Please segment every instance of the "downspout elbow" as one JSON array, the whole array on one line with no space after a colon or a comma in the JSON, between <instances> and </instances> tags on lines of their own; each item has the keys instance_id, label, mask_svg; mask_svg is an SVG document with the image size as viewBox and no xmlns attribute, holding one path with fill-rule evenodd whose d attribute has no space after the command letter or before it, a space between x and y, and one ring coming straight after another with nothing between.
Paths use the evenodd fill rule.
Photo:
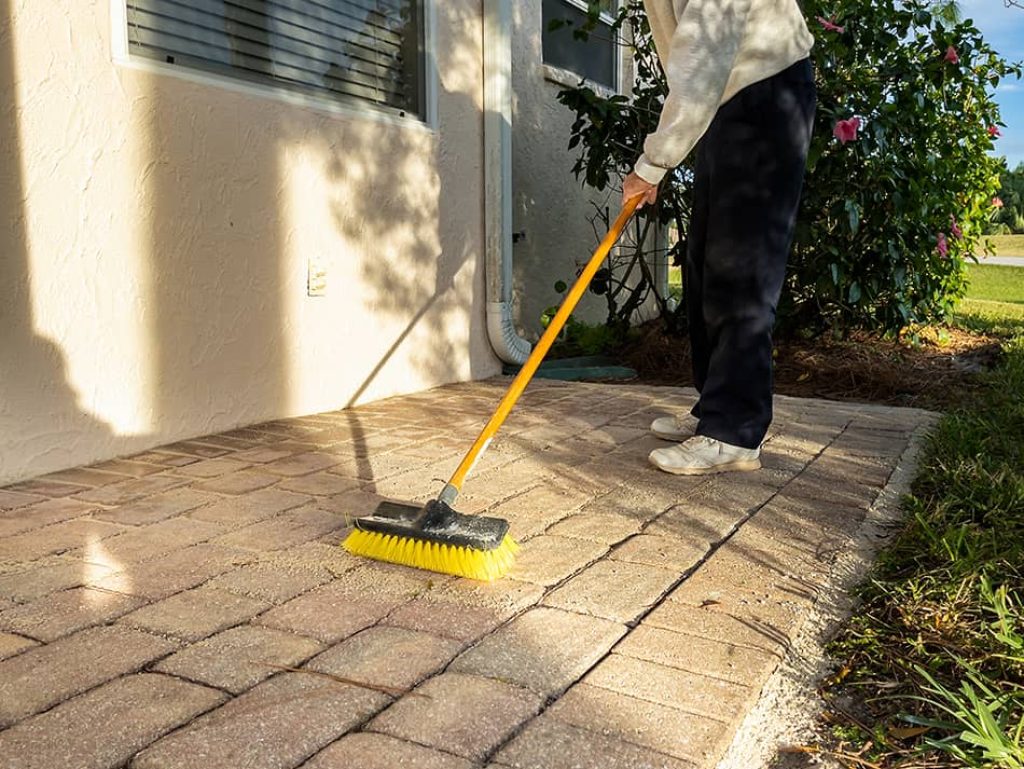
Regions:
<instances>
[{"instance_id":1,"label":"downspout elbow","mask_svg":"<svg viewBox=\"0 0 1024 769\"><path fill-rule=\"evenodd\" d=\"M487 302L487 325L490 342L497 356L505 363L521 365L527 360L533 346L525 339L519 335L515 327L511 307L507 301Z\"/></svg>"}]
</instances>

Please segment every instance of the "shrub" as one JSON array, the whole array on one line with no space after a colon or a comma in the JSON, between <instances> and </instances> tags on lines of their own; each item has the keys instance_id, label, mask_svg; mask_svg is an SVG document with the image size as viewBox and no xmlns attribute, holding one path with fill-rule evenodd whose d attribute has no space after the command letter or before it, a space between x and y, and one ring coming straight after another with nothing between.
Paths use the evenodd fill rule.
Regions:
<instances>
[{"instance_id":1,"label":"shrub","mask_svg":"<svg viewBox=\"0 0 1024 769\"><path fill-rule=\"evenodd\" d=\"M810 0L804 5L818 40L814 55L819 80L819 109L782 317L801 327L862 327L891 332L910 324L945 319L965 290L965 265L992 214L999 183L999 161L989 155L999 124L999 110L991 95L1002 77L1020 71L1008 65L986 44L971 20L948 25L921 1ZM863 122L857 139L843 144L832 135L836 122L855 117ZM830 31L818 19L830 20L843 31Z\"/></svg>"},{"instance_id":2,"label":"shrub","mask_svg":"<svg viewBox=\"0 0 1024 769\"><path fill-rule=\"evenodd\" d=\"M857 327L893 333L908 325L946 318L965 289L965 263L994 214L993 200L999 189L1000 162L989 155L1001 120L992 93L1003 77L1021 74L988 46L971 20L953 23L922 0L807 0L803 6L818 41L813 52L819 92L819 105L788 282L780 308L780 321L790 328L844 332ZM578 179L599 190L615 190L642 150L642 139L655 128L666 86L639 0L626 0L618 10L615 32L633 28L636 83L632 101L623 96L602 97L584 84L561 91L558 99L576 114L568 147L580 149L574 171ZM643 211L636 225L637 250L655 252L652 224L673 225L683 236L669 253L678 265L684 252L693 177L686 164L665 178L657 206ZM842 143L834 132L838 122L856 120L856 138ZM680 312L659 296L659 306L673 329L681 329Z\"/></svg>"}]
</instances>

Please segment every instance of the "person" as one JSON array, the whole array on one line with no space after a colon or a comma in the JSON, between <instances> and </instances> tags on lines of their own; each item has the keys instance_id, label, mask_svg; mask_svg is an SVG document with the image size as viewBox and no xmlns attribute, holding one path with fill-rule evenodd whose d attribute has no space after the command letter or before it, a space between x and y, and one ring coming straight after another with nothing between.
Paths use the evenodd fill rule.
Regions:
<instances>
[{"instance_id":1,"label":"person","mask_svg":"<svg viewBox=\"0 0 1024 769\"><path fill-rule=\"evenodd\" d=\"M772 419L772 331L799 204L816 105L814 77L809 55L814 41L796 0L643 0L656 49L667 78L668 92L656 131L645 138L643 153L623 184L624 201L642 194L641 205L656 203L659 182L696 148L693 210L689 227L684 283L694 382L700 398L690 413L698 422L677 416L659 418L650 426L655 435L676 443L650 452L650 461L661 470L680 475L759 469L761 445Z\"/></svg>"}]
</instances>

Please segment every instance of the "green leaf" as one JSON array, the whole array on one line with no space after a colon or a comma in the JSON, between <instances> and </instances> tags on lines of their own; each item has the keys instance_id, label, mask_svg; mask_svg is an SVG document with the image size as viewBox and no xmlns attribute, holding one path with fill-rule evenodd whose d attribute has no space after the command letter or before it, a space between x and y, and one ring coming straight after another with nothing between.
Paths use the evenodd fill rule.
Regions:
<instances>
[{"instance_id":1,"label":"green leaf","mask_svg":"<svg viewBox=\"0 0 1024 769\"><path fill-rule=\"evenodd\" d=\"M860 209L856 202L848 199L845 204L851 234L856 235L859 229L860 221Z\"/></svg>"}]
</instances>

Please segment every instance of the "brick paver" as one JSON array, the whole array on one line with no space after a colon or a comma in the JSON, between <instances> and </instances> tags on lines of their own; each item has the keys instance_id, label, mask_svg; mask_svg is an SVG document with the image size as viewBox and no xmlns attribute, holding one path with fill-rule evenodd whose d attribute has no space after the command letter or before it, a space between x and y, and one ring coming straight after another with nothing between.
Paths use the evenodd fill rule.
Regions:
<instances>
[{"instance_id":1,"label":"brick paver","mask_svg":"<svg viewBox=\"0 0 1024 769\"><path fill-rule=\"evenodd\" d=\"M125 566L117 563L108 575L97 578L94 583L98 587L156 600L196 586L209 579L253 560L252 554L242 550L207 544L199 544L176 551L150 561Z\"/></svg>"},{"instance_id":2,"label":"brick paver","mask_svg":"<svg viewBox=\"0 0 1024 769\"><path fill-rule=\"evenodd\" d=\"M105 564L63 556L53 556L28 563L16 564L9 573L0 575L0 596L19 602L30 602L54 592L83 585L96 584L106 576L118 570L111 564Z\"/></svg>"},{"instance_id":3,"label":"brick paver","mask_svg":"<svg viewBox=\"0 0 1024 769\"><path fill-rule=\"evenodd\" d=\"M513 578L546 586L552 586L579 571L606 553L608 548L601 544L562 537L544 535L529 540L529 545L518 558L511 574Z\"/></svg>"},{"instance_id":4,"label":"brick paver","mask_svg":"<svg viewBox=\"0 0 1024 769\"><path fill-rule=\"evenodd\" d=\"M371 685L399 690L409 690L424 679L442 669L461 650L462 644L454 640L417 631L394 627L380 626L365 630L311 660L306 666L311 670L327 673Z\"/></svg>"},{"instance_id":5,"label":"brick paver","mask_svg":"<svg viewBox=\"0 0 1024 769\"><path fill-rule=\"evenodd\" d=\"M301 673L282 673L143 750L132 762L132 769L265 769L269 767L295 767L346 732L362 723L387 704L388 697L380 693L340 683L321 676Z\"/></svg>"},{"instance_id":6,"label":"brick paver","mask_svg":"<svg viewBox=\"0 0 1024 769\"><path fill-rule=\"evenodd\" d=\"M48 555L85 547L126 530L124 527L103 521L87 519L77 519L58 523L0 539L0 559L20 561L32 561Z\"/></svg>"},{"instance_id":7,"label":"brick paver","mask_svg":"<svg viewBox=\"0 0 1024 769\"><path fill-rule=\"evenodd\" d=\"M83 769L392 769L711 769L796 636L911 439L933 419L925 412L779 398L761 472L708 478L671 477L652 470L645 455L660 443L646 432L653 417L689 410L696 394L672 388L573 384L540 380L532 386L457 501L460 511L506 517L523 549L510 576L491 585L359 559L338 546L353 518L371 512L385 495L421 502L436 493L505 389L506 381L473 382L336 412L262 423L0 488L0 764L25 769L71 766Z\"/></svg>"},{"instance_id":8,"label":"brick paver","mask_svg":"<svg viewBox=\"0 0 1024 769\"><path fill-rule=\"evenodd\" d=\"M175 517L120 533L105 540L102 545L104 556L111 561L127 564L143 561L150 561L161 555L212 539L223 532L222 525L180 517ZM86 551L81 555L87 559L90 554Z\"/></svg>"},{"instance_id":9,"label":"brick paver","mask_svg":"<svg viewBox=\"0 0 1024 769\"><path fill-rule=\"evenodd\" d=\"M216 495L203 493L192 488L180 488L110 509L96 512L93 517L115 523L130 525L143 525L155 523L190 511L218 500Z\"/></svg>"},{"instance_id":10,"label":"brick paver","mask_svg":"<svg viewBox=\"0 0 1024 769\"><path fill-rule=\"evenodd\" d=\"M282 549L308 541L344 527L347 523L335 514L313 506L307 506L282 513L268 520L253 524L237 531L225 534L213 540L216 544L258 551L270 551Z\"/></svg>"},{"instance_id":11,"label":"brick paver","mask_svg":"<svg viewBox=\"0 0 1024 769\"><path fill-rule=\"evenodd\" d=\"M556 719L581 728L592 728L595 724L599 725L602 734L659 752L698 763L715 752L726 735L726 724L703 715L697 715L672 707L585 684L577 684L547 711Z\"/></svg>"},{"instance_id":12,"label":"brick paver","mask_svg":"<svg viewBox=\"0 0 1024 769\"><path fill-rule=\"evenodd\" d=\"M260 521L275 516L283 511L298 507L310 501L309 496L273 489L263 489L235 498L225 499L212 505L194 511L189 516L194 519L235 526Z\"/></svg>"},{"instance_id":13,"label":"brick paver","mask_svg":"<svg viewBox=\"0 0 1024 769\"><path fill-rule=\"evenodd\" d=\"M239 694L280 671L284 667L294 667L304 662L324 647L315 640L267 628L240 625L187 647L160 662L154 669Z\"/></svg>"},{"instance_id":14,"label":"brick paver","mask_svg":"<svg viewBox=\"0 0 1024 769\"><path fill-rule=\"evenodd\" d=\"M45 501L45 496L7 489L0 489L0 511L5 511L15 509L26 506L30 504Z\"/></svg>"},{"instance_id":15,"label":"brick paver","mask_svg":"<svg viewBox=\"0 0 1024 769\"><path fill-rule=\"evenodd\" d=\"M262 600L276 605L287 601L322 584L330 579L330 574L320 574L297 569L278 568L265 564L255 564L239 568L215 578L208 583L210 587Z\"/></svg>"},{"instance_id":16,"label":"brick paver","mask_svg":"<svg viewBox=\"0 0 1024 769\"><path fill-rule=\"evenodd\" d=\"M642 613L655 604L662 595L667 592L679 575L675 572L651 566L618 561L606 560L595 564L549 594L544 601L545 605L584 613L624 623L633 621Z\"/></svg>"},{"instance_id":17,"label":"brick paver","mask_svg":"<svg viewBox=\"0 0 1024 769\"><path fill-rule=\"evenodd\" d=\"M583 679L584 683L618 692L640 699L725 721L740 710L753 693L750 689L735 683L613 653L603 660Z\"/></svg>"},{"instance_id":18,"label":"brick paver","mask_svg":"<svg viewBox=\"0 0 1024 769\"><path fill-rule=\"evenodd\" d=\"M357 574L348 575L337 581L311 591L267 612L258 619L259 624L319 639L327 643L335 643L376 623L396 608L414 597L424 589L424 583L414 577L397 574L382 575L378 582L369 567Z\"/></svg>"},{"instance_id":19,"label":"brick paver","mask_svg":"<svg viewBox=\"0 0 1024 769\"><path fill-rule=\"evenodd\" d=\"M137 610L123 617L120 622L129 626L190 641L198 641L219 631L253 618L269 607L268 602L207 587L198 587L175 595Z\"/></svg>"},{"instance_id":20,"label":"brick paver","mask_svg":"<svg viewBox=\"0 0 1024 769\"><path fill-rule=\"evenodd\" d=\"M688 625L693 634L676 632L655 626L657 621L653 614L631 633L616 649L616 653L740 684L761 680L767 672L777 665L782 655L781 647L770 650L766 648L738 645L729 641L698 635L700 625ZM734 635L724 635L725 639L733 639ZM668 604L676 608L680 604Z\"/></svg>"},{"instance_id":21,"label":"brick paver","mask_svg":"<svg viewBox=\"0 0 1024 769\"><path fill-rule=\"evenodd\" d=\"M188 484L190 479L178 476L159 474L138 479L128 480L93 489L83 490L76 494L77 498L106 505L117 505L127 503L148 496Z\"/></svg>"},{"instance_id":22,"label":"brick paver","mask_svg":"<svg viewBox=\"0 0 1024 769\"><path fill-rule=\"evenodd\" d=\"M278 477L270 474L249 469L243 469L223 475L214 477L200 483L195 484L196 489L226 494L239 495L244 494L273 485L279 481Z\"/></svg>"},{"instance_id":23,"label":"brick paver","mask_svg":"<svg viewBox=\"0 0 1024 769\"><path fill-rule=\"evenodd\" d=\"M32 647L38 644L31 639L13 634L0 632L0 661L16 655Z\"/></svg>"},{"instance_id":24,"label":"brick paver","mask_svg":"<svg viewBox=\"0 0 1024 769\"><path fill-rule=\"evenodd\" d=\"M87 630L56 642L31 649L0 663L0 728L99 684L139 669L144 665L172 651L177 644L164 638L126 628L106 627Z\"/></svg>"},{"instance_id":25,"label":"brick paver","mask_svg":"<svg viewBox=\"0 0 1024 769\"><path fill-rule=\"evenodd\" d=\"M369 733L354 733L344 737L315 756L303 769L395 769L399 766L403 769L476 769L477 765L465 759L381 734Z\"/></svg>"},{"instance_id":26,"label":"brick paver","mask_svg":"<svg viewBox=\"0 0 1024 769\"><path fill-rule=\"evenodd\" d=\"M656 752L622 740L562 722L550 717L541 717L532 723L497 755L495 766L508 766L517 769L693 769L694 763Z\"/></svg>"},{"instance_id":27,"label":"brick paver","mask_svg":"<svg viewBox=\"0 0 1024 769\"><path fill-rule=\"evenodd\" d=\"M42 641L49 642L90 626L110 621L138 607L141 603L140 599L107 590L85 587L52 594L31 603L18 606L0 612L0 628Z\"/></svg>"},{"instance_id":28,"label":"brick paver","mask_svg":"<svg viewBox=\"0 0 1024 769\"><path fill-rule=\"evenodd\" d=\"M10 511L0 519L0 537L6 537L86 515L97 510L96 506L78 500L66 498L46 500Z\"/></svg>"},{"instance_id":29,"label":"brick paver","mask_svg":"<svg viewBox=\"0 0 1024 769\"><path fill-rule=\"evenodd\" d=\"M523 723L540 710L542 699L527 690L486 678L452 673L446 673L431 680L415 691L423 696L403 698L371 722L370 729L477 760L481 760L503 742Z\"/></svg>"},{"instance_id":30,"label":"brick paver","mask_svg":"<svg viewBox=\"0 0 1024 769\"><path fill-rule=\"evenodd\" d=\"M451 667L453 671L485 676L523 686L546 696L554 695L567 687L581 676L610 649L627 632L625 626L606 620L558 610L540 607L531 610L499 630L459 657Z\"/></svg>"},{"instance_id":31,"label":"brick paver","mask_svg":"<svg viewBox=\"0 0 1024 769\"><path fill-rule=\"evenodd\" d=\"M122 678L67 701L43 714L27 720L0 734L0 763L7 769L52 769L59 767L82 769L114 769L121 766L137 752L179 725L223 702L227 697L218 691L160 675L142 674Z\"/></svg>"}]
</instances>

